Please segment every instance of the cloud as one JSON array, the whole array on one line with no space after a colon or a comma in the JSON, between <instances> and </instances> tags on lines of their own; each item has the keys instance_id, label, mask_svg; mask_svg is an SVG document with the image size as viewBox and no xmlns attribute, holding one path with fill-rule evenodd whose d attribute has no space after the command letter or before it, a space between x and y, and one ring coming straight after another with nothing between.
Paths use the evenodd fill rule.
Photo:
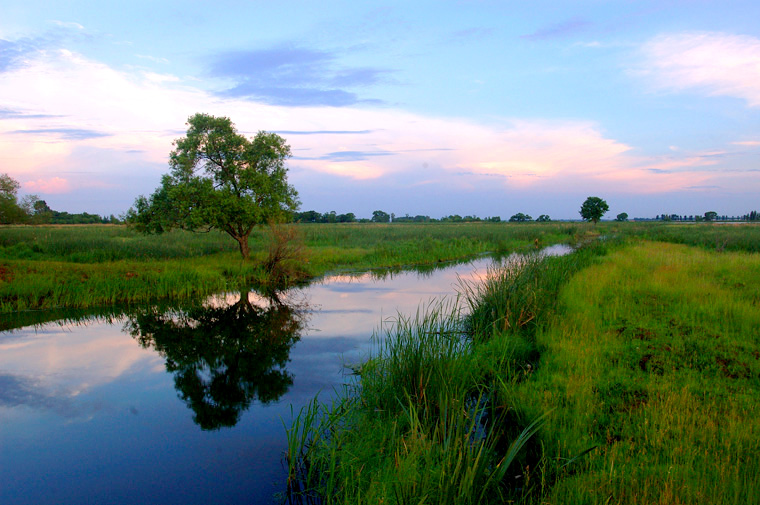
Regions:
<instances>
[{"instance_id":1,"label":"cloud","mask_svg":"<svg viewBox=\"0 0 760 505\"><path fill-rule=\"evenodd\" d=\"M373 85L382 81L390 71L373 68L342 68L337 65L337 53L287 46L270 49L226 52L216 55L210 68L213 76L232 80L236 84L219 93L221 96L250 98L274 105L298 106L307 105L347 106L368 101L345 89Z\"/></svg>"},{"instance_id":2,"label":"cloud","mask_svg":"<svg viewBox=\"0 0 760 505\"><path fill-rule=\"evenodd\" d=\"M12 41L0 39L0 72L6 72L15 68L21 65L25 56L36 49L36 46L31 39L23 39L16 41Z\"/></svg>"},{"instance_id":3,"label":"cloud","mask_svg":"<svg viewBox=\"0 0 760 505\"><path fill-rule=\"evenodd\" d=\"M24 189L31 193L52 194L68 193L71 189L71 185L68 180L58 177L54 177L49 179L39 179L35 181L28 181L23 184Z\"/></svg>"},{"instance_id":4,"label":"cloud","mask_svg":"<svg viewBox=\"0 0 760 505\"><path fill-rule=\"evenodd\" d=\"M37 119L50 118L61 117L47 114L36 114L14 109L4 108L0 107L0 120L7 119L18 119L22 118L31 119Z\"/></svg>"},{"instance_id":5,"label":"cloud","mask_svg":"<svg viewBox=\"0 0 760 505\"><path fill-rule=\"evenodd\" d=\"M168 64L169 60L166 58L162 57L158 57L149 55L135 54L134 56L140 59L143 59L157 63Z\"/></svg>"},{"instance_id":6,"label":"cloud","mask_svg":"<svg viewBox=\"0 0 760 505\"><path fill-rule=\"evenodd\" d=\"M50 134L57 136L64 140L85 140L110 136L111 134L103 132L77 128L44 128L40 129L16 130L6 132L10 134L23 134L30 135L41 134L45 135Z\"/></svg>"},{"instance_id":7,"label":"cloud","mask_svg":"<svg viewBox=\"0 0 760 505\"><path fill-rule=\"evenodd\" d=\"M306 160L325 160L341 162L363 161L373 157L382 156L390 156L398 153L383 151L350 151L342 151L330 152L316 158L296 157L293 159Z\"/></svg>"},{"instance_id":8,"label":"cloud","mask_svg":"<svg viewBox=\"0 0 760 505\"><path fill-rule=\"evenodd\" d=\"M74 22L66 22L58 20L52 20L49 22L63 28L79 30L84 30L84 26L78 23Z\"/></svg>"},{"instance_id":9,"label":"cloud","mask_svg":"<svg viewBox=\"0 0 760 505\"><path fill-rule=\"evenodd\" d=\"M280 130L273 132L282 135L345 135L360 134L365 135L373 132L373 130L355 130L351 131L347 130L319 130L309 131L287 130Z\"/></svg>"},{"instance_id":10,"label":"cloud","mask_svg":"<svg viewBox=\"0 0 760 505\"><path fill-rule=\"evenodd\" d=\"M570 36L585 31L591 24L591 23L580 18L575 18L541 28L530 34L524 35L520 37L529 40L545 40Z\"/></svg>"},{"instance_id":11,"label":"cloud","mask_svg":"<svg viewBox=\"0 0 760 505\"><path fill-rule=\"evenodd\" d=\"M760 147L760 141L735 141L737 142L732 142L732 144L737 145L751 147Z\"/></svg>"},{"instance_id":12,"label":"cloud","mask_svg":"<svg viewBox=\"0 0 760 505\"><path fill-rule=\"evenodd\" d=\"M184 134L183 123L197 111L231 118L242 133L252 134L260 130L275 131L284 136L297 156L289 162L291 179L310 208L309 195L322 194L325 201L334 202L338 193L348 206L344 211L363 212L361 206L393 205L395 195L405 195L399 209L419 190L419 213L430 213L423 205L451 207L440 212L472 212L455 207L467 197L488 209L501 194L528 195L566 194L573 189L625 192L635 194L674 191L690 185L715 184L711 170L728 159L716 151L700 153L677 152L662 158L638 156L630 146L609 136L593 121L520 118L493 119L487 124L459 118L430 116L389 107L276 106L241 97L223 97L191 86L178 79L156 79L142 72L123 72L70 51L48 50L35 52L24 65L5 73L0 81L3 108L0 115L0 160L27 191L61 195L47 200L54 209L109 213L123 212L139 194L150 194L168 169L167 160L174 139Z\"/></svg>"},{"instance_id":13,"label":"cloud","mask_svg":"<svg viewBox=\"0 0 760 505\"><path fill-rule=\"evenodd\" d=\"M644 44L641 49L644 61L638 72L650 79L653 86L662 89L677 91L692 89L711 96L729 96L745 100L750 107L760 107L760 38L716 32L688 32L683 33L658 36Z\"/></svg>"}]
</instances>

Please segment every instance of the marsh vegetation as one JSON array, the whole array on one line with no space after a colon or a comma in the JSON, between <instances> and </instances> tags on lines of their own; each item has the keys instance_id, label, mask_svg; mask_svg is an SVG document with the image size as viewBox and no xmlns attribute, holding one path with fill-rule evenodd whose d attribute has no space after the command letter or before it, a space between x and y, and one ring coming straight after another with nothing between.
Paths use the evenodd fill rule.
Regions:
<instances>
[{"instance_id":1,"label":"marsh vegetation","mask_svg":"<svg viewBox=\"0 0 760 505\"><path fill-rule=\"evenodd\" d=\"M438 264L486 253L525 252L478 279L459 282L457 299L426 301L415 314L401 313L378 328L372 353L354 371L339 394L315 397L287 427L288 502L307 503L754 503L760 500L760 302L760 226L744 225L631 223L601 223L333 224L295 224L284 238L266 230L253 232L250 239L253 261L242 261L235 243L218 233L196 234L174 231L161 237L141 236L121 226L4 228L0 232L0 299L6 322L32 308L90 307L160 300L180 301L274 282L266 260L275 256L292 265L274 275L277 284L314 278L325 273ZM538 257L535 244L572 243L578 250L563 257ZM138 322L141 329L161 322L147 312ZM202 325L192 322L183 331L197 334ZM296 249L278 247L278 240L290 244L297 235ZM147 346L163 345L155 335L145 340ZM215 319L199 312L197 320Z\"/></svg>"}]
</instances>

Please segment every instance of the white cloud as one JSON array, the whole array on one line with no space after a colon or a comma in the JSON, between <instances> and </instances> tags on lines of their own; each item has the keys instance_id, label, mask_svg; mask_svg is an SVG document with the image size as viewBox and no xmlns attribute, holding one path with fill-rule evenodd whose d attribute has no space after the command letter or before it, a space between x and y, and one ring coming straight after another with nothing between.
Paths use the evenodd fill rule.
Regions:
<instances>
[{"instance_id":1,"label":"white cloud","mask_svg":"<svg viewBox=\"0 0 760 505\"><path fill-rule=\"evenodd\" d=\"M166 161L174 139L183 135L185 119L198 111L231 117L241 131L250 135L259 130L281 131L299 157L289 162L294 171L324 173L341 177L347 186L336 189L336 194L346 192L352 180L394 180L399 185L412 186L437 180L456 190L478 186L473 180L491 176L487 184L563 192L575 188L605 187L632 193L669 191L693 180L686 172L664 174L646 169L656 162L632 157L629 146L606 136L595 122L574 120L504 119L488 125L463 119L424 116L397 109L383 108L278 107L237 99L223 99L169 75L122 72L67 50L36 53L26 66L3 73L0 88L3 108L27 112L0 121L0 162L12 176L24 181L26 190L44 192L77 191L87 187L113 188L113 174L129 165L131 179L157 183L159 174L166 171ZM153 191L154 187L135 189L135 196ZM66 130L78 134L62 138ZM86 171L89 175L61 175Z\"/></svg>"},{"instance_id":2,"label":"white cloud","mask_svg":"<svg viewBox=\"0 0 760 505\"><path fill-rule=\"evenodd\" d=\"M730 96L743 99L752 107L760 107L760 38L716 32L688 32L684 33L658 36L646 43L642 48L645 59L642 72L651 78L654 86L664 89L678 90L696 89L710 95Z\"/></svg>"},{"instance_id":3,"label":"white cloud","mask_svg":"<svg viewBox=\"0 0 760 505\"><path fill-rule=\"evenodd\" d=\"M66 22L58 20L51 20L50 22L58 26L65 28L73 28L79 30L84 30L84 26L76 22Z\"/></svg>"}]
</instances>

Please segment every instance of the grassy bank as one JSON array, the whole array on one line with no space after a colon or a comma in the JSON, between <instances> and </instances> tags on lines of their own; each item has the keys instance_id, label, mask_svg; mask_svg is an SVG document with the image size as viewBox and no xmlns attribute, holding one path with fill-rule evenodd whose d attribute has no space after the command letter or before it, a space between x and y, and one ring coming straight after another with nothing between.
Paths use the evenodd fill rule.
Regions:
<instances>
[{"instance_id":1,"label":"grassy bank","mask_svg":"<svg viewBox=\"0 0 760 505\"><path fill-rule=\"evenodd\" d=\"M358 370L361 379L329 407L316 402L302 412L289 432L290 501L296 503L499 503L524 496L526 483L514 477L522 474L525 457L520 450L541 423L520 415L504 392L527 378L540 353L534 338L539 324L551 311L559 289L574 272L595 261L603 246L598 243L572 255L544 260L532 255L522 262L491 272L485 283L462 286L462 300L436 303L409 317L401 316L380 340L375 355ZM464 317L467 304L472 308L472 315Z\"/></svg>"},{"instance_id":2,"label":"grassy bank","mask_svg":"<svg viewBox=\"0 0 760 505\"><path fill-rule=\"evenodd\" d=\"M222 233L191 233L178 231L152 236L140 235L122 226L37 226L37 227L0 227L0 312L34 309L79 308L119 304L132 304L158 300L186 300L244 286L257 287L268 280L263 267L272 241L268 230L257 230L251 237L252 261L241 261L235 242ZM430 265L467 258L488 252L508 252L533 248L536 240L545 245L560 242L571 242L593 231L589 226L570 224L518 225L472 223L468 224L339 224L295 225L305 255L293 264L299 275L308 278L336 271L358 271L376 268L399 268L417 265Z\"/></svg>"},{"instance_id":3,"label":"grassy bank","mask_svg":"<svg viewBox=\"0 0 760 505\"><path fill-rule=\"evenodd\" d=\"M760 425L758 421L760 378L760 258L755 254L718 252L679 245L645 242L625 246L600 242L570 256L539 261L530 258L518 266L492 273L485 282L463 287L463 300L469 315L463 316L461 304L435 304L389 328L376 354L359 371L361 379L329 406L314 403L299 416L289 432L290 499L291 503L757 503L760 490Z\"/></svg>"},{"instance_id":4,"label":"grassy bank","mask_svg":"<svg viewBox=\"0 0 760 505\"><path fill-rule=\"evenodd\" d=\"M581 272L561 291L560 308L548 327L538 333L537 344L543 348L539 372L511 392L529 417L554 409L539 436L549 463L597 446L578 471L566 474L545 491L540 503L757 503L760 499L760 310L760 257L756 254L706 252L700 249L661 243L646 243L610 254L604 261Z\"/></svg>"}]
</instances>

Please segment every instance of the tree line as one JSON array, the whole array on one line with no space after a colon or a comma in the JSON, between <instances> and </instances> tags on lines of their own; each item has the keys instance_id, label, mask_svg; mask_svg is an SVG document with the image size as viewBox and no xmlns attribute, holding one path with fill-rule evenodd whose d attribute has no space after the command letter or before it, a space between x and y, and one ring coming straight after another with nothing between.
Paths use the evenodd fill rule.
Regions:
<instances>
[{"instance_id":1,"label":"tree line","mask_svg":"<svg viewBox=\"0 0 760 505\"><path fill-rule=\"evenodd\" d=\"M36 195L29 195L19 198L18 193L20 183L7 174L0 174L0 224L116 224L121 223L120 219L113 215L107 217L88 213L72 213L56 211L50 208L47 203Z\"/></svg>"}]
</instances>

